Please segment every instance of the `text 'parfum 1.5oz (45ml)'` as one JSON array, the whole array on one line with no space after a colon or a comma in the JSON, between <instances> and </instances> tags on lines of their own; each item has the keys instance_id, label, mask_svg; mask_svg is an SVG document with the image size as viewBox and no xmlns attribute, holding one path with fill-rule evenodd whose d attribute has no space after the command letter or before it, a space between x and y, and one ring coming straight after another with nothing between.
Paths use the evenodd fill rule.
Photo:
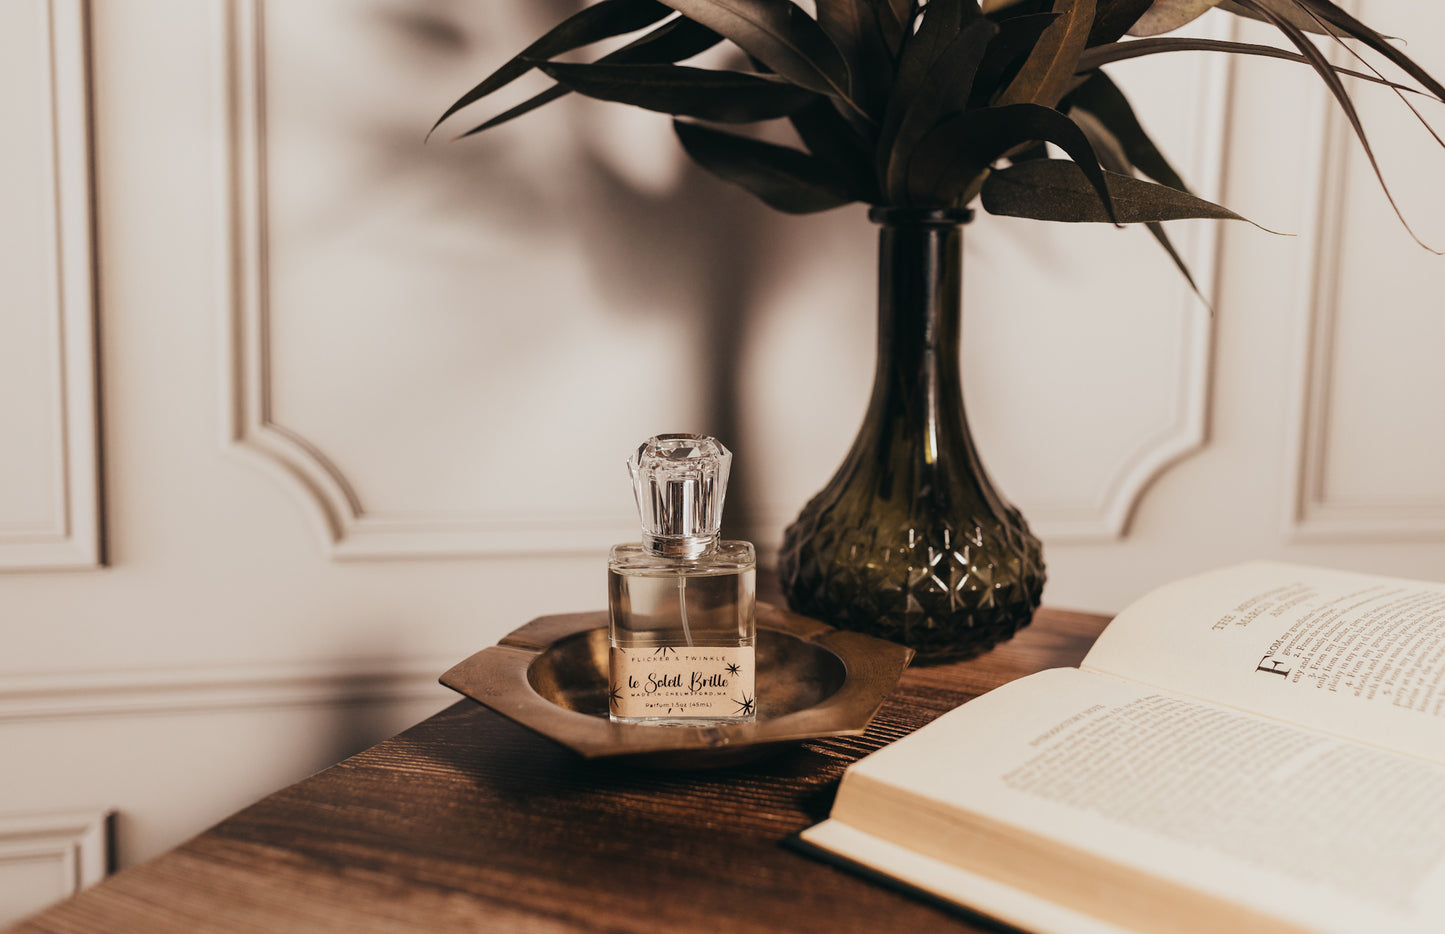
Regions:
<instances>
[{"instance_id":1,"label":"text 'parfum 1.5oz (45ml)'","mask_svg":"<svg viewBox=\"0 0 1445 934\"><path fill-rule=\"evenodd\" d=\"M652 725L705 726L752 722L757 714L755 666L755 613L756 555L750 542L719 540L719 528L732 454L716 439L692 434L664 434L648 439L628 461L642 526L642 541L614 546L609 557L610 716L614 721Z\"/></svg>"}]
</instances>

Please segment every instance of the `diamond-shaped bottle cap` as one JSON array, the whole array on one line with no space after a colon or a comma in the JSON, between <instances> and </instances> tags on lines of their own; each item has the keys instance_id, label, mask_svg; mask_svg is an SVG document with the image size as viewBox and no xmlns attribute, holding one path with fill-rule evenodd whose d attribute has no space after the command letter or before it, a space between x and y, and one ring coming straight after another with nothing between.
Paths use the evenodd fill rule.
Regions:
<instances>
[{"instance_id":1,"label":"diamond-shaped bottle cap","mask_svg":"<svg viewBox=\"0 0 1445 934\"><path fill-rule=\"evenodd\" d=\"M653 437L641 445L627 462L641 519L643 545L654 553L669 557L695 558L716 548L732 454L714 438L692 434L665 434Z\"/></svg>"}]
</instances>

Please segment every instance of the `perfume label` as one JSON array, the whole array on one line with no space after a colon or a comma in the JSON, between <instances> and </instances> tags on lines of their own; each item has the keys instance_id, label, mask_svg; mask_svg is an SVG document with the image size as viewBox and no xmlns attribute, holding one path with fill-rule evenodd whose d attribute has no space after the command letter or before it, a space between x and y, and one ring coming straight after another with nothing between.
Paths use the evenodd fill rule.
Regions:
<instances>
[{"instance_id":1,"label":"perfume label","mask_svg":"<svg viewBox=\"0 0 1445 934\"><path fill-rule=\"evenodd\" d=\"M753 646L711 647L670 647L627 648L614 646L611 650L610 710L614 716L629 718L675 717L751 717L755 712L755 651Z\"/></svg>"}]
</instances>

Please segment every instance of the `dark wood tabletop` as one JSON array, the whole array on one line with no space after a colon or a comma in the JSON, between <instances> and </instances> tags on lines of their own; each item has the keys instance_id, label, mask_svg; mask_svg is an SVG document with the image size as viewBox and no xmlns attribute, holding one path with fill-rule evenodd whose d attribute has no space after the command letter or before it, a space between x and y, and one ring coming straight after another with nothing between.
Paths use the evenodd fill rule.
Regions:
<instances>
[{"instance_id":1,"label":"dark wood tabletop","mask_svg":"<svg viewBox=\"0 0 1445 934\"><path fill-rule=\"evenodd\" d=\"M978 931L991 929L802 855L783 845L786 838L826 817L844 766L977 695L1037 669L1077 665L1106 622L1103 617L1045 609L1015 639L972 661L911 668L863 736L810 742L753 764L711 771L656 771L590 762L466 699L402 733L258 802L163 856L132 868L14 927L14 934L101 932L463 932L494 931L675 933L698 931Z\"/></svg>"}]
</instances>

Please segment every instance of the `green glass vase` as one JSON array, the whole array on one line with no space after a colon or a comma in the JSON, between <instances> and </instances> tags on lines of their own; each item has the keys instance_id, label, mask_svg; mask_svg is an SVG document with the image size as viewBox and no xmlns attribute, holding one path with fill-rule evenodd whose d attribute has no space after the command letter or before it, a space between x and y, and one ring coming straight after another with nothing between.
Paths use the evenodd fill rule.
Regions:
<instances>
[{"instance_id":1,"label":"green glass vase","mask_svg":"<svg viewBox=\"0 0 1445 934\"><path fill-rule=\"evenodd\" d=\"M968 211L873 208L869 218L880 225L877 367L870 402L861 428L840 469L786 530L779 558L780 578L791 609L835 625L907 644L925 661L965 657L987 650L1029 623L1040 600L1045 577L1041 545L1019 512L998 493L980 461L965 417L960 366L962 227L973 215Z\"/></svg>"}]
</instances>

